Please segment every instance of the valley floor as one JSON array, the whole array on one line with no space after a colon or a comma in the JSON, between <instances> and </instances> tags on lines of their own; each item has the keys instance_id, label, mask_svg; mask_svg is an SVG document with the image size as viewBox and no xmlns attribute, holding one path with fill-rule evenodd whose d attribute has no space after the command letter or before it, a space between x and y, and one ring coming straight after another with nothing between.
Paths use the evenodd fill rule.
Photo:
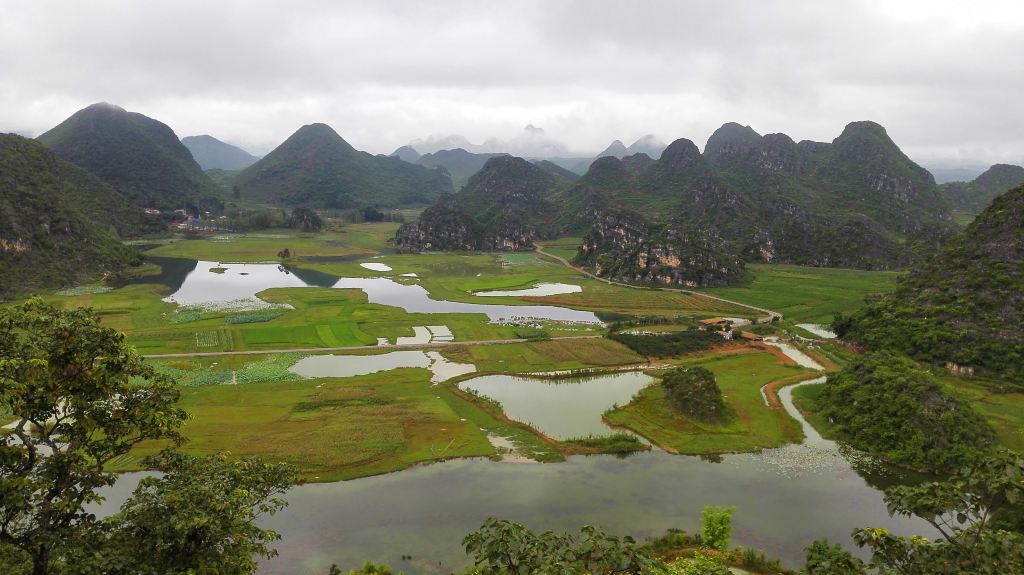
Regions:
<instances>
[{"instance_id":1,"label":"valley floor","mask_svg":"<svg viewBox=\"0 0 1024 575\"><path fill-rule=\"evenodd\" d=\"M294 462L306 481L333 481L393 471L422 462L463 457L556 462L569 454L621 449L624 443L607 440L557 441L524 422L510 420L500 405L465 390L461 383L479 375L562 372L600 376L624 369L644 370L653 376L671 365L702 365L713 371L738 419L722 427L698 424L668 408L657 385L646 387L632 401L604 407L593 416L617 428L628 429L666 451L694 454L752 451L801 440L800 426L777 406L767 406L760 388L798 381L815 375L764 349L742 343L673 360L651 361L606 338L601 324L537 319L494 321L484 312L461 313L409 311L398 304L372 303L367 289L334 287L341 280L352 286L373 278L386 278L386 289L419 289L433 302L504 306L510 316L527 306L594 312L606 321L638 316L663 318L663 328L712 316L755 318L765 310L782 312L786 321L751 329L804 341L827 367L841 364L848 352L823 341L794 323L827 323L834 313L856 309L867 295L889 288L897 275L889 273L763 265L752 265L745 286L688 293L607 284L563 264L575 253L576 238L544 243L544 253L396 255L387 246L396 224L359 224L319 235L280 231L164 241L147 252L151 262L123 288L86 286L44 297L58 306L94 306L105 324L124 332L129 342L183 387L182 406L190 413L185 451L200 453L222 451ZM242 270L273 274L269 287L252 290L258 309L176 304L169 299L197 281L213 292L257 281ZM1000 431L1000 441L1020 446L1020 394L992 394L981 387L950 381L963 387ZM301 377L292 368L306 357L330 353L344 358L380 357L380 370ZM479 297L476 291L528 289L540 283L578 286L578 291L546 296ZM143 457L163 447L157 443L142 446L118 462L118 469L138 469ZM293 257L280 261L277 254L287 248ZM257 262L275 262L274 266L240 267ZM449 365L469 366L442 374ZM814 393L805 386L797 398Z\"/></svg>"}]
</instances>

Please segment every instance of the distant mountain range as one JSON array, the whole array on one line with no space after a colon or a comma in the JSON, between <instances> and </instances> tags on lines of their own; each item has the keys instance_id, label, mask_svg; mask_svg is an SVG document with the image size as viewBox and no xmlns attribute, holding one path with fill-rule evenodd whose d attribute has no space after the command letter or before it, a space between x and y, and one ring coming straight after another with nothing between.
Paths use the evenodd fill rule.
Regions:
<instances>
[{"instance_id":1,"label":"distant mountain range","mask_svg":"<svg viewBox=\"0 0 1024 575\"><path fill-rule=\"evenodd\" d=\"M50 288L93 280L110 273L115 273L141 261L136 251L123 244L120 238L165 230L161 222L129 202L113 188L85 170L58 158L41 143L11 134L0 134L0 270L0 301L28 293L37 288Z\"/></svg>"},{"instance_id":2,"label":"distant mountain range","mask_svg":"<svg viewBox=\"0 0 1024 575\"><path fill-rule=\"evenodd\" d=\"M950 367L954 370L1006 378L1019 382L1024 380L1024 335L1019 326L1024 325L1024 185L1019 185L995 198L979 216L959 235L951 239L942 250L913 269L892 294L870 304L839 328L844 338L859 343L872 350L897 351L920 360Z\"/></svg>"},{"instance_id":3,"label":"distant mountain range","mask_svg":"<svg viewBox=\"0 0 1024 575\"><path fill-rule=\"evenodd\" d=\"M489 138L481 144L473 144L465 137L458 135L433 135L427 138L413 140L407 145L420 154L434 153L443 150L463 149L468 152L477 153L503 153L528 158L545 158L571 155L565 145L547 136L543 129L528 124L519 135L513 138L506 140L495 138Z\"/></svg>"},{"instance_id":4,"label":"distant mountain range","mask_svg":"<svg viewBox=\"0 0 1024 575\"><path fill-rule=\"evenodd\" d=\"M420 156L413 162L419 165L431 168L443 168L450 175L454 189L458 190L466 184L471 176L477 173L486 163L490 158L508 154L488 153L472 153L460 148L452 150L442 150Z\"/></svg>"},{"instance_id":5,"label":"distant mountain range","mask_svg":"<svg viewBox=\"0 0 1024 575\"><path fill-rule=\"evenodd\" d=\"M950 182L939 185L939 189L953 208L960 213L970 216L974 216L980 213L990 204L993 199L1014 186L1024 183L1024 167L1015 165L1003 164L995 164L971 181L967 182Z\"/></svg>"},{"instance_id":6,"label":"distant mountain range","mask_svg":"<svg viewBox=\"0 0 1024 575\"><path fill-rule=\"evenodd\" d=\"M241 200L276 205L322 208L349 208L367 206L393 207L428 204L436 200L442 192L452 192L451 179L445 171L411 164L396 157L376 156L356 150L327 125L318 123L304 126L266 156L241 172L234 181L234 194Z\"/></svg>"},{"instance_id":7,"label":"distant mountain range","mask_svg":"<svg viewBox=\"0 0 1024 575\"><path fill-rule=\"evenodd\" d=\"M181 141L188 149L195 160L204 171L213 169L226 170L241 170L255 163L259 159L240 148L228 144L208 135L183 137Z\"/></svg>"},{"instance_id":8,"label":"distant mountain range","mask_svg":"<svg viewBox=\"0 0 1024 575\"><path fill-rule=\"evenodd\" d=\"M515 155L529 159L535 162L544 162L549 171L557 169L554 173L571 180L575 180L587 171L595 159L609 156L620 158L639 153L643 153L655 159L659 158L666 145L652 135L645 135L627 148L620 140L616 140L604 151L593 157L558 157L536 156L529 154L514 154L508 150L523 147L492 139L480 146L474 146L461 136L449 136L432 140L418 140L408 145L401 146L389 155L412 163L432 167L444 167L452 177L454 187L457 191L468 182L469 177L479 171L490 157L498 155ZM440 145L458 143L470 148L459 147L452 149L441 149L421 155L422 150L414 146L425 146L429 149ZM508 147L490 152L480 151L502 146Z\"/></svg>"},{"instance_id":9,"label":"distant mountain range","mask_svg":"<svg viewBox=\"0 0 1024 575\"><path fill-rule=\"evenodd\" d=\"M675 140L656 160L644 154L600 157L578 181L544 179L527 170L528 161L491 160L455 198L455 203L493 236L477 243L502 249L527 249L534 239L566 233L587 233L603 214L625 210L654 230L673 230L674 237L688 237L696 230L712 231L725 241L717 249L727 261L730 253L745 260L863 268L895 268L905 266L936 247L955 230L948 206L929 173L906 157L878 124L856 121L831 143L795 142L783 134L760 135L751 128L732 123L724 125L710 137L703 154L689 139ZM416 242L432 224L421 220L419 229L403 238L403 249L416 251ZM498 229L491 225L495 214L503 215ZM629 252L638 246L618 246Z\"/></svg>"},{"instance_id":10,"label":"distant mountain range","mask_svg":"<svg viewBox=\"0 0 1024 575\"><path fill-rule=\"evenodd\" d=\"M130 201L142 207L164 209L182 208L189 204L204 206L217 204L215 185L203 172L190 153L168 126L158 121L107 103L100 103L84 108L38 138L60 158L86 169L110 185Z\"/></svg>"}]
</instances>

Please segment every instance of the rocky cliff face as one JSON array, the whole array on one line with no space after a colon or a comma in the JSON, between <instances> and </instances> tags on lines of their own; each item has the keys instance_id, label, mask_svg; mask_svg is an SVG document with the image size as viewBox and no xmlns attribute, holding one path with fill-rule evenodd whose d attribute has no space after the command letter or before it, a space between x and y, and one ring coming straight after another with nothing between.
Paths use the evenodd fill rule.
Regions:
<instances>
[{"instance_id":1,"label":"rocky cliff face","mask_svg":"<svg viewBox=\"0 0 1024 575\"><path fill-rule=\"evenodd\" d=\"M407 223L401 226L396 234L395 241L400 251L406 253L428 251L471 251L480 249L483 242L483 231L474 218L462 209L450 194L444 194L436 204L424 210L417 222Z\"/></svg>"},{"instance_id":2,"label":"rocky cliff face","mask_svg":"<svg viewBox=\"0 0 1024 575\"><path fill-rule=\"evenodd\" d=\"M689 287L727 285L739 281L744 269L742 259L729 248L711 227L692 227L679 222L653 227L636 214L611 211L600 215L585 238L576 260L580 264L591 267L601 276L629 282L685 286Z\"/></svg>"},{"instance_id":3,"label":"rocky cliff face","mask_svg":"<svg viewBox=\"0 0 1024 575\"><path fill-rule=\"evenodd\" d=\"M465 187L455 195L447 196L422 214L418 223L401 227L396 238L404 251L422 251L432 249L450 249L439 246L459 245L458 249L509 251L531 250L535 240L552 237L552 224L558 212L556 205L550 200L557 190L568 186L570 182L524 159L510 156L494 156L487 160L483 168L471 177Z\"/></svg>"}]
</instances>

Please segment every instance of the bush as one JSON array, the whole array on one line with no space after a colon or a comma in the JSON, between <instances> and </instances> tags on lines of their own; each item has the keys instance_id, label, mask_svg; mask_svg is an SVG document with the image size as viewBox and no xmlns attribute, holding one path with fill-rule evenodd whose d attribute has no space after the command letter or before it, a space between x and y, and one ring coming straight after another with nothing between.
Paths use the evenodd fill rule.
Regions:
<instances>
[{"instance_id":1,"label":"bush","mask_svg":"<svg viewBox=\"0 0 1024 575\"><path fill-rule=\"evenodd\" d=\"M608 338L624 345L638 354L648 357L671 357L708 349L722 342L721 337L711 332L699 330L689 330L659 335L636 335L620 333L608 334Z\"/></svg>"},{"instance_id":2,"label":"bush","mask_svg":"<svg viewBox=\"0 0 1024 575\"><path fill-rule=\"evenodd\" d=\"M703 554L699 552L695 552L691 558L680 558L671 564L667 565L666 573L669 575L731 575L731 572L722 559L714 556Z\"/></svg>"},{"instance_id":3,"label":"bush","mask_svg":"<svg viewBox=\"0 0 1024 575\"><path fill-rule=\"evenodd\" d=\"M661 384L668 400L675 408L689 416L704 421L720 421L728 419L732 416L731 410L722 398L722 394L713 374L708 370L702 367L675 368L664 374Z\"/></svg>"},{"instance_id":4,"label":"bush","mask_svg":"<svg viewBox=\"0 0 1024 575\"><path fill-rule=\"evenodd\" d=\"M947 389L924 369L910 359L886 354L876 354L866 356L849 364L841 371L830 376L819 398L823 416L836 425L836 431L857 448L879 455L894 463L925 470L946 471L958 468L992 443L994 434L988 423L964 400Z\"/></svg>"},{"instance_id":5,"label":"bush","mask_svg":"<svg viewBox=\"0 0 1024 575\"><path fill-rule=\"evenodd\" d=\"M806 558L805 570L808 575L863 575L867 573L865 563L837 544L831 547L827 539L815 540L811 545L805 548Z\"/></svg>"},{"instance_id":6,"label":"bush","mask_svg":"<svg viewBox=\"0 0 1024 575\"><path fill-rule=\"evenodd\" d=\"M731 519L734 507L706 506L702 512L701 538L703 545L722 551L727 550L731 540L732 529L731 524Z\"/></svg>"}]
</instances>

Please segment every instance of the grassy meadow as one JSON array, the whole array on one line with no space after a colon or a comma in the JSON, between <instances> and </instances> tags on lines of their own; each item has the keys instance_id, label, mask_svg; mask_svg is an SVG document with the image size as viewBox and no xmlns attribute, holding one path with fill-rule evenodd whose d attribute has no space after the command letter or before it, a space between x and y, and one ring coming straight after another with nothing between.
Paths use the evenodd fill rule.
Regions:
<instances>
[{"instance_id":1,"label":"grassy meadow","mask_svg":"<svg viewBox=\"0 0 1024 575\"><path fill-rule=\"evenodd\" d=\"M605 420L611 424L634 431L663 448L685 454L697 454L754 451L800 441L803 435L799 424L781 409L773 409L766 406L759 389L764 385L777 380L797 380L815 375L812 371L789 365L771 353L751 348L749 352L725 354L711 353L689 359L684 365L700 365L714 373L725 400L736 413L735 419L726 423L705 423L685 416L669 404L660 385L654 384L641 391L631 403L606 412Z\"/></svg>"},{"instance_id":2,"label":"grassy meadow","mask_svg":"<svg viewBox=\"0 0 1024 575\"><path fill-rule=\"evenodd\" d=\"M737 287L703 288L698 291L767 308L781 313L788 322L829 324L836 312L850 312L863 306L865 296L891 291L901 274L897 272L823 268L789 265L763 264L748 264L748 276L745 285Z\"/></svg>"}]
</instances>

